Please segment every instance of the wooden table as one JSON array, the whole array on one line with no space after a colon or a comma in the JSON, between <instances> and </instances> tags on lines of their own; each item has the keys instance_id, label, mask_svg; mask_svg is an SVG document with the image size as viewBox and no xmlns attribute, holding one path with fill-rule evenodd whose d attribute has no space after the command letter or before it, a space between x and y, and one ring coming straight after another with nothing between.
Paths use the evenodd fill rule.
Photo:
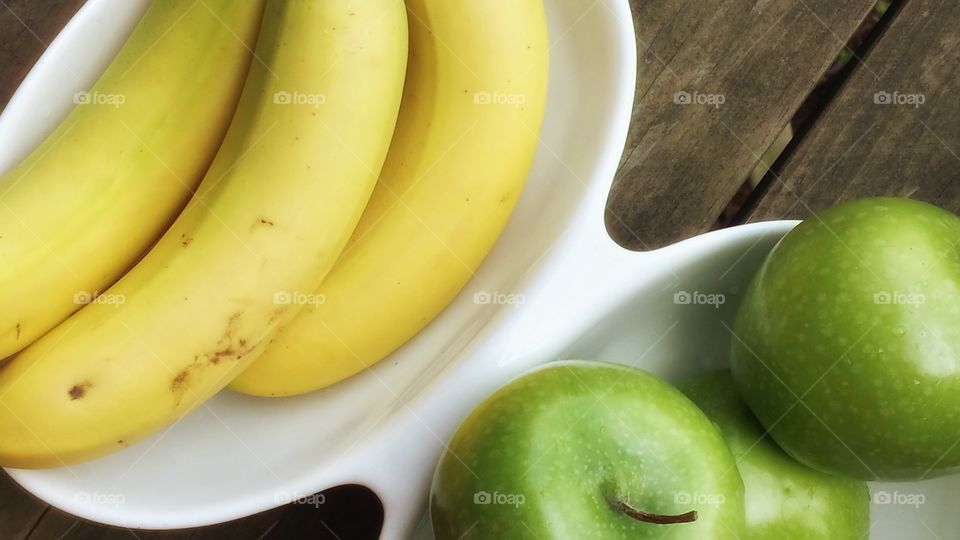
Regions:
<instances>
[{"instance_id":1,"label":"wooden table","mask_svg":"<svg viewBox=\"0 0 960 540\"><path fill-rule=\"evenodd\" d=\"M608 204L607 223L611 235L621 244L639 250L651 249L719 227L765 219L802 217L843 200L871 195L909 196L960 211L960 3L937 0L718 0L709 2L677 0L633 0L639 58L636 106L627 149ZM112 529L76 520L26 495L7 478L0 478L0 539L9 540L156 538L161 539L221 539L376 538L381 518L377 497L360 488L341 488L327 492L324 506L292 505L232 523L204 529L163 533ZM0 106L7 100L46 45L85 0L0 0Z\"/></svg>"}]
</instances>

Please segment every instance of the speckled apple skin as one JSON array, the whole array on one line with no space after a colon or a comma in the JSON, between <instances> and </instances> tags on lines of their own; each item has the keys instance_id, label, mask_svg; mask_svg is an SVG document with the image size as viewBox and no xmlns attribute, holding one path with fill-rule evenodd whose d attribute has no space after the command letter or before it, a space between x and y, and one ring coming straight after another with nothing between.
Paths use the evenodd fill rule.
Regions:
<instances>
[{"instance_id":1,"label":"speckled apple skin","mask_svg":"<svg viewBox=\"0 0 960 540\"><path fill-rule=\"evenodd\" d=\"M696 406L675 389L652 375L632 368L593 362L562 362L510 382L474 410L457 431L437 468L431 494L431 518L437 540L477 539L542 540L640 540L647 539L698 540L736 539L742 534L744 519L743 487L732 456L716 428ZM639 522L615 510L609 501L619 496L645 512L676 515L696 509L700 517L693 523L658 525ZM477 504L478 493L498 494L523 500L521 504Z\"/></svg>"},{"instance_id":2,"label":"speckled apple skin","mask_svg":"<svg viewBox=\"0 0 960 540\"><path fill-rule=\"evenodd\" d=\"M785 453L765 432L737 392L730 371L720 371L681 381L677 386L716 424L735 457L745 487L746 525L742 540L866 540L870 531L870 494L866 482L817 471L801 464Z\"/></svg>"},{"instance_id":3,"label":"speckled apple skin","mask_svg":"<svg viewBox=\"0 0 960 540\"><path fill-rule=\"evenodd\" d=\"M738 389L758 418L784 450L803 463L821 470L868 480L916 480L956 472L960 467L960 328L960 217L933 206L908 199L863 199L836 207L804 221L776 246L746 293L734 329L731 364Z\"/></svg>"}]
</instances>

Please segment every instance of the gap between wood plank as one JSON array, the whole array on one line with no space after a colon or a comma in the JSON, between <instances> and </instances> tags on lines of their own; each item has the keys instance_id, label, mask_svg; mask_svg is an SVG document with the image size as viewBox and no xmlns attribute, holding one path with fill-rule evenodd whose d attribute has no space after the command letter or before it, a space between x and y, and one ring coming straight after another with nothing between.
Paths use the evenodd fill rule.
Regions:
<instances>
[{"instance_id":1,"label":"gap between wood plank","mask_svg":"<svg viewBox=\"0 0 960 540\"><path fill-rule=\"evenodd\" d=\"M758 204L767 194L773 184L780 181L780 175L786 165L794 156L798 147L816 125L830 105L842 92L845 86L859 70L863 69L863 65L876 45L909 0L893 0L874 28L854 51L854 56L841 70L826 88L820 105L806 118L800 123L793 126L794 132L792 139L772 164L757 186L753 189L745 203L738 209L730 225L744 224Z\"/></svg>"}]
</instances>

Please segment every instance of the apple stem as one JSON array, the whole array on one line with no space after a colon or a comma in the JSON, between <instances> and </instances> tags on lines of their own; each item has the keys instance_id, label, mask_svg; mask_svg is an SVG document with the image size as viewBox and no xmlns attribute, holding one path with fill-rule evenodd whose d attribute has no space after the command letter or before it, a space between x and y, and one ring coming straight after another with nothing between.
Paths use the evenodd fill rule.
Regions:
<instances>
[{"instance_id":1,"label":"apple stem","mask_svg":"<svg viewBox=\"0 0 960 540\"><path fill-rule=\"evenodd\" d=\"M630 517L636 520L647 523L664 525L669 524L691 523L698 519L698 515L697 511L690 511L683 514L675 515L669 515L655 514L644 512L633 507L625 501L618 500L613 504L617 510Z\"/></svg>"}]
</instances>

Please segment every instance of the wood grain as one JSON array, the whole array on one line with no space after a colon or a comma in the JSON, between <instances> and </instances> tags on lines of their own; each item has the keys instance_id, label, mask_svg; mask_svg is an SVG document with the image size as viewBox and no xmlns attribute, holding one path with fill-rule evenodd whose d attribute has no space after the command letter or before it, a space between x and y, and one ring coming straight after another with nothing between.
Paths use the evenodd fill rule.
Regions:
<instances>
[{"instance_id":1,"label":"wood grain","mask_svg":"<svg viewBox=\"0 0 960 540\"><path fill-rule=\"evenodd\" d=\"M703 232L712 225L760 157L786 125L819 78L875 4L874 0L730 0L718 3L677 0L636 0L633 4L639 56L637 98L626 152L608 201L607 228L616 242L633 249L649 250ZM678 92L686 92L692 101L719 96L723 104L677 104Z\"/></svg>"},{"instance_id":2,"label":"wood grain","mask_svg":"<svg viewBox=\"0 0 960 540\"><path fill-rule=\"evenodd\" d=\"M766 191L746 217L751 221L805 216L845 200L872 195L910 196L960 212L960 110L957 99L960 87L960 4L935 0L910 0L844 86L778 173L769 175L760 186ZM882 104L875 101L911 100L910 96L921 96L922 104Z\"/></svg>"}]
</instances>

